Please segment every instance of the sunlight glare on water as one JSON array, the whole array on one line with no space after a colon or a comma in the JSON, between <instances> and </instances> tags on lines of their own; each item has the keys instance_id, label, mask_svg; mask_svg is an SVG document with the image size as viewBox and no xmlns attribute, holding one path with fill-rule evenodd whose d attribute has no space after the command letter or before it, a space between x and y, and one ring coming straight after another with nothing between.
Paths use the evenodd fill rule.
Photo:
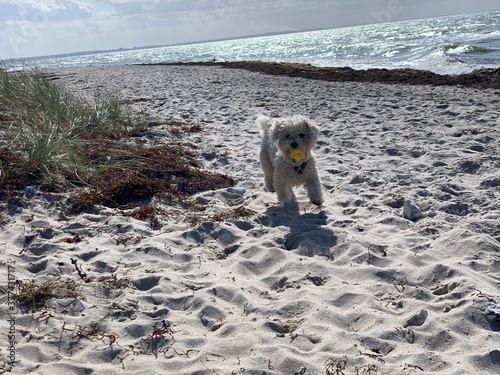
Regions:
<instances>
[{"instance_id":1,"label":"sunlight glare on water","mask_svg":"<svg viewBox=\"0 0 500 375\"><path fill-rule=\"evenodd\" d=\"M45 67L52 67L121 64L205 61L231 61L254 60L307 63L319 66L346 66L356 69L379 68L408 68L425 69L444 74L464 73L479 68L500 66L500 11L486 13L376 24L287 34L172 46L121 51L36 58L13 62L3 62L7 65L12 64Z\"/></svg>"}]
</instances>

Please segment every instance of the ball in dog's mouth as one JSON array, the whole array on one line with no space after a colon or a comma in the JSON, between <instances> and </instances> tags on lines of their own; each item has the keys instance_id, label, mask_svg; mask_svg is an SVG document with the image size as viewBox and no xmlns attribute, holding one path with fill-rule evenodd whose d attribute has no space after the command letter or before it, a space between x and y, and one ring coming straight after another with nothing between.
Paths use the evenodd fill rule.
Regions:
<instances>
[{"instance_id":1,"label":"ball in dog's mouth","mask_svg":"<svg viewBox=\"0 0 500 375\"><path fill-rule=\"evenodd\" d=\"M290 149L289 154L290 158L295 162L299 162L305 159L306 158L306 154L305 150L301 149Z\"/></svg>"}]
</instances>

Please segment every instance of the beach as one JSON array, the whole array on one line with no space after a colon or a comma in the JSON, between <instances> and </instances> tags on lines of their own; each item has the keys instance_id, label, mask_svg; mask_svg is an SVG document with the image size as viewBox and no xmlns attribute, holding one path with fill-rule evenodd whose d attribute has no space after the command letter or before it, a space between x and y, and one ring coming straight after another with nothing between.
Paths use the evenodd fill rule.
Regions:
<instances>
[{"instance_id":1,"label":"beach","mask_svg":"<svg viewBox=\"0 0 500 375\"><path fill-rule=\"evenodd\" d=\"M228 68L222 65L134 65L61 68L49 71L57 81L90 100L96 89L116 94L151 122L143 142L159 145L180 140L171 130L170 123L201 127L201 132L182 135L182 140L198 147L205 170L230 176L239 183L234 187L200 193L194 198L206 208L201 212L166 208L157 226L123 215L119 209L95 207L77 215L65 214L67 194L40 191L32 198L23 197L17 206L7 205L3 211L0 237L1 265L0 269L2 318L0 325L0 373L47 375L90 374L271 374L282 375L305 374L500 374L500 314L491 313L500 303L500 151L499 89L495 85L423 84L324 80ZM297 189L299 209L290 211L279 204L274 193L266 192L259 160L260 133L254 122L259 114L273 117L300 114L312 118L321 130L315 151L325 202L320 208L308 202L304 189ZM46 308L30 313L9 309L11 281L56 279L67 288L75 284L78 293L51 299ZM411 200L421 208L421 216L411 221L403 216L405 200ZM233 214L243 206L249 215ZM14 346L14 367L8 362Z\"/></svg>"}]
</instances>

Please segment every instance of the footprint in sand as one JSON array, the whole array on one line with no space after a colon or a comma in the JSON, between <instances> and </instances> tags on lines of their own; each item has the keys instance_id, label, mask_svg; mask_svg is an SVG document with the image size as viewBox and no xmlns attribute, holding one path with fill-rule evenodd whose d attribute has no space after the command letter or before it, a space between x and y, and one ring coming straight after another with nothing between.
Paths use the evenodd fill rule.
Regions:
<instances>
[{"instance_id":1,"label":"footprint in sand","mask_svg":"<svg viewBox=\"0 0 500 375\"><path fill-rule=\"evenodd\" d=\"M452 283L439 286L435 289L434 289L432 293L435 295L439 296L447 294L457 288L459 284L456 282L452 282Z\"/></svg>"},{"instance_id":2,"label":"footprint in sand","mask_svg":"<svg viewBox=\"0 0 500 375\"><path fill-rule=\"evenodd\" d=\"M428 314L427 310L423 309L419 311L419 312L408 319L404 326L405 328L411 326L420 326L424 324L428 316Z\"/></svg>"}]
</instances>

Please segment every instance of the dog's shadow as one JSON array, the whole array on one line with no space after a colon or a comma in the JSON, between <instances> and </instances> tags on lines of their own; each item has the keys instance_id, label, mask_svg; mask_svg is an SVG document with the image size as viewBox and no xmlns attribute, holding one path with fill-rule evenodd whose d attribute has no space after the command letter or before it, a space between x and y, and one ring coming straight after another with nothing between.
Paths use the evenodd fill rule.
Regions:
<instances>
[{"instance_id":1,"label":"dog's shadow","mask_svg":"<svg viewBox=\"0 0 500 375\"><path fill-rule=\"evenodd\" d=\"M286 226L290 228L290 233L287 234L283 240L283 247L287 250L294 250L299 254L308 256L319 255L330 255L332 247L336 246L337 242L337 237L331 229L324 227L327 222L327 214L322 210L317 213L301 213L298 204L290 207L272 207L267 209L266 213L269 220L269 226L273 227Z\"/></svg>"}]
</instances>

